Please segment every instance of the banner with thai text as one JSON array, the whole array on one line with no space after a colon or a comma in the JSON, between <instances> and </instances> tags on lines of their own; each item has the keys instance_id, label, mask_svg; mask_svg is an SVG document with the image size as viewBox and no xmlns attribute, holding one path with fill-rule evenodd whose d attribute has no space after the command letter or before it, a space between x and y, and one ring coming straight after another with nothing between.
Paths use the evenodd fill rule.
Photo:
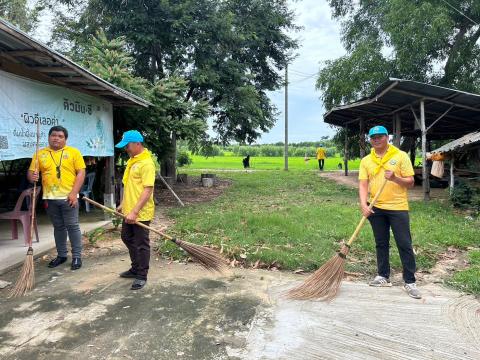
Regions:
<instances>
[{"instance_id":1,"label":"banner with thai text","mask_svg":"<svg viewBox=\"0 0 480 360\"><path fill-rule=\"evenodd\" d=\"M67 144L79 149L83 156L112 156L114 151L113 145L113 113L112 104L107 101L59 86L47 84L31 80L2 71L0 71L0 160L10 160L22 158L31 158L35 150L37 126L38 121L40 125L40 148L48 146L48 131L52 126L60 125L66 128L69 134Z\"/></svg>"}]
</instances>

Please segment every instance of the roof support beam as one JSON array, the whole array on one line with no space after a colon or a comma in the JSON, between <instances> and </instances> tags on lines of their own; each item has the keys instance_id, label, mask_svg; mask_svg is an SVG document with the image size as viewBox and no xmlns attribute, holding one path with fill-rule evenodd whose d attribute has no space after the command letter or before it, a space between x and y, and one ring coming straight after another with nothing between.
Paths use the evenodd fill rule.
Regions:
<instances>
[{"instance_id":1,"label":"roof support beam","mask_svg":"<svg viewBox=\"0 0 480 360\"><path fill-rule=\"evenodd\" d=\"M473 111L480 112L480 108L477 108L466 105L461 104L454 102L441 99L433 97L426 96L408 91L401 90L395 89L393 89L390 91L406 95L414 96L420 98L424 100L431 100L431 101L443 103L466 109Z\"/></svg>"},{"instance_id":2,"label":"roof support beam","mask_svg":"<svg viewBox=\"0 0 480 360\"><path fill-rule=\"evenodd\" d=\"M427 132L439 121L446 115L448 114L448 112L454 107L453 105L451 106L441 115L426 129L426 133Z\"/></svg>"}]
</instances>

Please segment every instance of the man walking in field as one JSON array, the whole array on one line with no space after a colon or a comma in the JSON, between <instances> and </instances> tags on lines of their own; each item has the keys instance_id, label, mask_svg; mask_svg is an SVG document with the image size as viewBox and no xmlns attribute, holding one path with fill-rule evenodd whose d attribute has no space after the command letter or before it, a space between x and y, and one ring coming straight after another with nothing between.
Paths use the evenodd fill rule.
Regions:
<instances>
[{"instance_id":1,"label":"man walking in field","mask_svg":"<svg viewBox=\"0 0 480 360\"><path fill-rule=\"evenodd\" d=\"M372 147L371 153L361 160L359 175L359 195L361 211L369 219L374 235L376 244L377 266L378 274L369 285L379 287L391 287L390 277L389 251L390 229L392 230L397 245L403 268L404 289L412 298L420 299L421 295L416 286L415 273L416 269L415 256L413 251L409 220L409 208L406 190L414 186L414 171L408 155L394 146L388 143L388 132L384 126L375 126L369 130L369 136ZM382 193L374 206L370 211L368 195L370 191L370 199L374 198L384 179L388 181Z\"/></svg>"},{"instance_id":2,"label":"man walking in field","mask_svg":"<svg viewBox=\"0 0 480 360\"><path fill-rule=\"evenodd\" d=\"M65 145L68 138L68 130L61 126L54 126L49 131L48 140L49 146L39 151L38 156L39 170L42 176L43 199L46 200L47 212L54 228L54 235L57 253L57 257L48 263L48 267L53 268L59 266L67 260L67 233L72 247L72 258L71 269L76 270L82 267L81 255L82 251L82 237L79 225L79 216L78 195L85 178L85 164L79 149ZM27 176L30 182L36 182L39 178L39 173L35 171L36 153L32 160Z\"/></svg>"},{"instance_id":3,"label":"man walking in field","mask_svg":"<svg viewBox=\"0 0 480 360\"><path fill-rule=\"evenodd\" d=\"M126 217L123 222L122 226L121 237L129 251L131 262L131 268L119 275L123 278L134 278L131 288L133 290L139 290L145 286L149 269L150 253L149 231L134 222L140 222L146 225L149 225L154 216L154 205L153 194L155 178L155 166L151 154L143 145L144 138L137 130L131 130L124 133L122 139L115 147L120 148L124 148L130 157L127 163L123 178L124 190L123 198L121 204L117 210L122 212Z\"/></svg>"},{"instance_id":4,"label":"man walking in field","mask_svg":"<svg viewBox=\"0 0 480 360\"><path fill-rule=\"evenodd\" d=\"M324 167L324 162L326 158L326 151L323 147L321 143L320 145L316 151L316 155L318 162L319 166L319 170L322 171Z\"/></svg>"}]
</instances>

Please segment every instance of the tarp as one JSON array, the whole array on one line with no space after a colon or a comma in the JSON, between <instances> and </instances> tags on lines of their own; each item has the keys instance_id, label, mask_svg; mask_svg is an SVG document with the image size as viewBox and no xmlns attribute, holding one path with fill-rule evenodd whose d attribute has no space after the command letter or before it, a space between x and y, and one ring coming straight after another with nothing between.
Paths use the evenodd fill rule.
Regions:
<instances>
[{"instance_id":1,"label":"tarp","mask_svg":"<svg viewBox=\"0 0 480 360\"><path fill-rule=\"evenodd\" d=\"M40 122L40 147L48 146L48 131L52 126L60 125L66 128L69 133L67 144L79 149L84 156L112 156L114 151L113 145L113 113L112 104L104 100L65 88L34 81L5 72L0 71L0 160L9 160L32 157L36 143L37 122Z\"/></svg>"}]
</instances>

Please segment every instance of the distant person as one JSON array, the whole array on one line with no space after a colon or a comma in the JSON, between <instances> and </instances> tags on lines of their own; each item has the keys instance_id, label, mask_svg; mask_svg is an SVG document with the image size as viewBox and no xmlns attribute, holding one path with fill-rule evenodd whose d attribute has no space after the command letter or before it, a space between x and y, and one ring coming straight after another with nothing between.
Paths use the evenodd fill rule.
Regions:
<instances>
[{"instance_id":1,"label":"distant person","mask_svg":"<svg viewBox=\"0 0 480 360\"><path fill-rule=\"evenodd\" d=\"M242 160L244 168L245 169L251 168L250 167L250 155L248 155Z\"/></svg>"},{"instance_id":2,"label":"distant person","mask_svg":"<svg viewBox=\"0 0 480 360\"><path fill-rule=\"evenodd\" d=\"M319 166L319 170L322 171L324 168L324 162L326 158L326 150L324 149L322 144L320 144L316 151L316 154Z\"/></svg>"},{"instance_id":3,"label":"distant person","mask_svg":"<svg viewBox=\"0 0 480 360\"><path fill-rule=\"evenodd\" d=\"M343 166L342 163L338 163L337 168L340 170L342 170Z\"/></svg>"}]
</instances>

